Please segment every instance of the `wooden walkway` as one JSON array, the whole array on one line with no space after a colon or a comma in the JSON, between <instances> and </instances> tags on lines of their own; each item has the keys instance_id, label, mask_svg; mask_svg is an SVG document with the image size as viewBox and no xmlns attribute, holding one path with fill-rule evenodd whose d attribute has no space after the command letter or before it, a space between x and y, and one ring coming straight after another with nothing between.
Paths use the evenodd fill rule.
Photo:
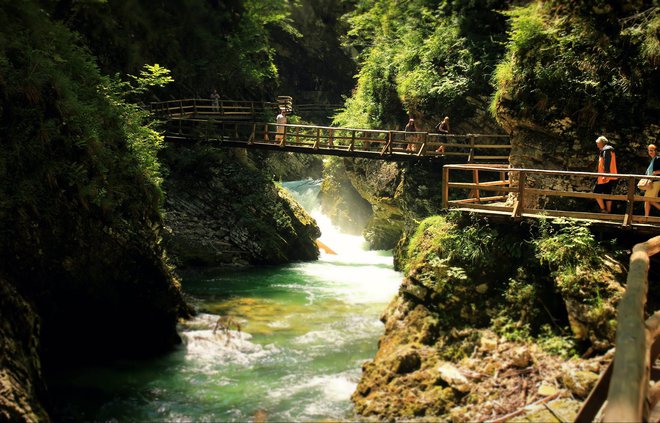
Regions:
<instances>
[{"instance_id":1,"label":"wooden walkway","mask_svg":"<svg viewBox=\"0 0 660 423\"><path fill-rule=\"evenodd\" d=\"M629 229L633 228L643 233L656 234L660 233L660 217L643 217L644 196L638 195L636 185L641 178L660 180L660 176L652 177L641 175L624 174L610 175L618 177L619 182L613 195L597 194L588 191L594 186L597 177L604 175L599 173L544 170L536 169L515 169L505 165L463 164L451 164L443 166L443 208L458 210L507 219L562 217L591 221L599 225ZM581 210L598 210L596 198L613 201L613 213L586 212ZM586 186L585 191L575 191L568 188L578 185ZM553 206L555 198L561 198L562 210ZM544 207L537 207L538 202L545 203ZM546 184L541 186L539 175ZM566 210L566 204L571 204L570 210ZM550 180L553 187L547 187ZM567 187L562 189L555 187Z\"/></svg>"},{"instance_id":2,"label":"wooden walkway","mask_svg":"<svg viewBox=\"0 0 660 423\"><path fill-rule=\"evenodd\" d=\"M283 125L254 121L265 110L279 110L280 103L233 102L221 101L215 107L210 100L190 99L152 104L152 111L167 120L166 139L172 141L200 141L216 143L220 146L271 150L313 154L369 158L373 159L401 161L427 159L440 159L444 162L478 163L507 163L511 146L507 135L493 134L468 134L462 135L370 129L361 129L306 125ZM445 151L437 151L442 145Z\"/></svg>"}]
</instances>

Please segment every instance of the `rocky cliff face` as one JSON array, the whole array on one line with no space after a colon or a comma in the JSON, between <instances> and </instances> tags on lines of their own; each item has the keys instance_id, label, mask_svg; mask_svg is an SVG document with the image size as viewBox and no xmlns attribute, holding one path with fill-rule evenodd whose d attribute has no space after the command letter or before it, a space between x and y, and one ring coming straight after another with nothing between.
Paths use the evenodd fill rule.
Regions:
<instances>
[{"instance_id":1,"label":"rocky cliff face","mask_svg":"<svg viewBox=\"0 0 660 423\"><path fill-rule=\"evenodd\" d=\"M0 344L0 421L46 422L51 421L42 404L46 398L45 389L38 352L40 329L40 320L36 313L4 278L0 275Z\"/></svg>"},{"instance_id":2,"label":"rocky cliff face","mask_svg":"<svg viewBox=\"0 0 660 423\"><path fill-rule=\"evenodd\" d=\"M553 245L567 234L565 227L549 234L531 228L489 225L437 216L424 220L410 241L404 262L407 272L398 294L380 318L386 326L375 359L363 365L363 376L352 398L359 414L384 419L427 417L466 421L480 420L508 413L529 402L556 393L584 398L608 359L598 357L590 361L572 360L566 363L557 353L567 354L588 344L593 350L604 351L611 347L614 335L615 306L622 292L623 269L583 232L567 232L582 241L567 247L579 263L576 267L552 255ZM589 254L575 246L583 242L588 245Z\"/></svg>"},{"instance_id":3,"label":"rocky cliff face","mask_svg":"<svg viewBox=\"0 0 660 423\"><path fill-rule=\"evenodd\" d=\"M170 169L165 185L167 193L166 208L166 225L169 231L166 241L167 249L179 266L221 266L225 265L244 266L251 264L275 264L298 260L315 260L319 254L315 241L320 235L320 231L314 220L291 198L281 189L276 187L257 160L249 157L244 150L222 150L200 146L192 147L179 147L171 145L163 156Z\"/></svg>"}]
</instances>

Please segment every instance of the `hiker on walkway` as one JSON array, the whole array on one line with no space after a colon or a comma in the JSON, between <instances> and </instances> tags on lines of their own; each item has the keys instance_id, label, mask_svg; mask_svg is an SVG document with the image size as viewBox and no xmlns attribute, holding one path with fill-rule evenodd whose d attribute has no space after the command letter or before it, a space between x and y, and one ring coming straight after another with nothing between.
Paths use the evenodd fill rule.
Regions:
<instances>
[{"instance_id":1,"label":"hiker on walkway","mask_svg":"<svg viewBox=\"0 0 660 423\"><path fill-rule=\"evenodd\" d=\"M598 173L602 173L617 174L616 153L615 155L614 149L609 143L606 137L601 136L596 139L596 144L599 150L598 159ZM611 194L618 178L606 176L599 176L593 192L600 194ZM603 201L601 198L597 198L596 200L600 208L600 213L611 213L612 205L612 201L610 200Z\"/></svg>"},{"instance_id":2,"label":"hiker on walkway","mask_svg":"<svg viewBox=\"0 0 660 423\"><path fill-rule=\"evenodd\" d=\"M652 199L657 199L660 188L660 180L656 180L652 182L651 187L646 190L644 194L645 199L644 208L644 213L645 217L648 217L650 213L651 205L660 210L660 204L656 201L649 201ZM655 176L660 175L660 159L657 154L657 149L654 144L650 144L647 149L648 155L652 158L646 171L646 175L651 176ZM647 197L650 200L646 200Z\"/></svg>"},{"instance_id":3,"label":"hiker on walkway","mask_svg":"<svg viewBox=\"0 0 660 423\"><path fill-rule=\"evenodd\" d=\"M414 118L411 117L405 128L405 132L417 132L417 130L415 126ZM416 145L413 143L411 143L406 145L406 151L416 151ZM410 140L411 141L415 141L417 140L417 136L412 134L410 135L406 134L405 137L406 141Z\"/></svg>"},{"instance_id":4,"label":"hiker on walkway","mask_svg":"<svg viewBox=\"0 0 660 423\"><path fill-rule=\"evenodd\" d=\"M435 128L436 133L447 134L450 132L449 120L449 116L445 116L443 120L436 125ZM445 152L445 148L443 144L442 144L434 151L439 153L443 153Z\"/></svg>"},{"instance_id":5,"label":"hiker on walkway","mask_svg":"<svg viewBox=\"0 0 660 423\"><path fill-rule=\"evenodd\" d=\"M219 102L220 96L216 89L213 89L213 90L210 95L211 100L212 104L212 108L213 112L217 113L219 110Z\"/></svg>"},{"instance_id":6,"label":"hiker on walkway","mask_svg":"<svg viewBox=\"0 0 660 423\"><path fill-rule=\"evenodd\" d=\"M450 132L449 120L449 116L445 116L443 120L435 126L435 129L437 133L441 133L446 134Z\"/></svg>"},{"instance_id":7,"label":"hiker on walkway","mask_svg":"<svg viewBox=\"0 0 660 423\"><path fill-rule=\"evenodd\" d=\"M276 128L276 141L280 141L280 146L283 146L285 141L285 126L282 126L287 124L286 111L285 109L281 108L279 113L276 118L277 127Z\"/></svg>"}]
</instances>

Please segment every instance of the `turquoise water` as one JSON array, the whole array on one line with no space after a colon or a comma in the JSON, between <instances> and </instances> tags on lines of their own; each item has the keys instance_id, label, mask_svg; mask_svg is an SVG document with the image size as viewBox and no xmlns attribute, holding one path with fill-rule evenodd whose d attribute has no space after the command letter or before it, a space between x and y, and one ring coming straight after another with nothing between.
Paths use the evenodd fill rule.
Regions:
<instances>
[{"instance_id":1,"label":"turquoise water","mask_svg":"<svg viewBox=\"0 0 660 423\"><path fill-rule=\"evenodd\" d=\"M201 314L179 327L184 344L167 356L147 362L124 362L101 368L86 368L68 376L60 388L66 391L66 413L80 420L157 421L251 421L257 412L265 414L268 421L339 420L352 418L350 397L359 379L363 362L373 357L383 328L378 317L398 289L402 274L392 270L390 253L365 251L363 238L339 233L323 215L313 212L323 231L322 241L338 254L322 255L319 261L238 271L214 270L183 274L183 289L194 298ZM318 182L290 184L301 203L309 210L314 210ZM213 330L220 316L224 316L224 323L214 334Z\"/></svg>"}]
</instances>

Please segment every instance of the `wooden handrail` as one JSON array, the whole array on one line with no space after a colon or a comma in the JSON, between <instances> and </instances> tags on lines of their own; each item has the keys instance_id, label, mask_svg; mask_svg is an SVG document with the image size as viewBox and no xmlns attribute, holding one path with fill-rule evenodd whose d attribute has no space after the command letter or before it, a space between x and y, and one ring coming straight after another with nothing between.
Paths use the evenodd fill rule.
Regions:
<instances>
[{"instance_id":1,"label":"wooden handrail","mask_svg":"<svg viewBox=\"0 0 660 423\"><path fill-rule=\"evenodd\" d=\"M646 242L635 245L631 257L627 280L626 290L618 306L618 314L614 361L612 379L617 383L610 383L606 406L603 415L603 422L642 422L644 417L644 403L646 399L651 363L650 348L655 338L658 334L658 317L651 320L648 326L644 322L644 314L648 285L648 271L650 263L650 257L660 252L660 236L656 236Z\"/></svg>"},{"instance_id":2,"label":"wooden handrail","mask_svg":"<svg viewBox=\"0 0 660 423\"><path fill-rule=\"evenodd\" d=\"M660 218L654 217L643 217L634 215L634 203L646 201L645 197L636 195L636 182L641 179L660 180L660 176L653 176L634 174L607 174L592 172L513 168L495 165L473 164L449 164L444 166L448 176L450 172L462 171L472 175L473 182L451 182L449 177L443 179L443 208L455 207L476 209L484 213L490 211L500 214L509 211L514 219L524 216L537 215L560 216L607 221L620 221L623 227L631 228L634 223L647 222L656 224L660 222ZM626 182L626 194L603 194L590 192L531 187L527 184L528 177L535 174L568 177L574 177L595 179L601 176L611 176ZM525 198L531 195L549 197L555 196L573 198L614 201L623 201L627 203L624 214L603 214L575 211L550 210L525 207ZM515 194L513 205L508 204L488 204L484 198L484 202L474 201L467 202L462 199L448 200L450 189L459 189L470 190L471 195L479 199L482 191L489 191L504 194ZM486 184L481 183L480 172L496 173L499 177L499 181L492 181ZM517 185L510 185L512 180L518 180ZM496 197L487 197L494 201Z\"/></svg>"},{"instance_id":3,"label":"wooden handrail","mask_svg":"<svg viewBox=\"0 0 660 423\"><path fill-rule=\"evenodd\" d=\"M283 138L287 141L279 144L283 147L291 147L287 151L312 152L316 154L325 154L407 160L406 157L428 158L467 157L467 144L452 143L446 145L441 141L432 141L443 139L428 133L386 130L291 124L284 124L257 122L253 120L233 121L203 116L191 116L192 112L182 113L181 117L170 120L178 125L179 129L177 133L181 139L191 139L220 140L225 141L224 145L237 147L244 142L255 148L269 148L278 137L276 128L284 128ZM445 152L435 152L438 145L445 145ZM195 126L203 125L203 132L196 131ZM509 145L498 144L493 147L509 148ZM455 135L454 139L469 137L466 135ZM255 132L256 128L263 129L258 136ZM179 104L180 109L187 106ZM498 143L501 137L497 137Z\"/></svg>"}]
</instances>

